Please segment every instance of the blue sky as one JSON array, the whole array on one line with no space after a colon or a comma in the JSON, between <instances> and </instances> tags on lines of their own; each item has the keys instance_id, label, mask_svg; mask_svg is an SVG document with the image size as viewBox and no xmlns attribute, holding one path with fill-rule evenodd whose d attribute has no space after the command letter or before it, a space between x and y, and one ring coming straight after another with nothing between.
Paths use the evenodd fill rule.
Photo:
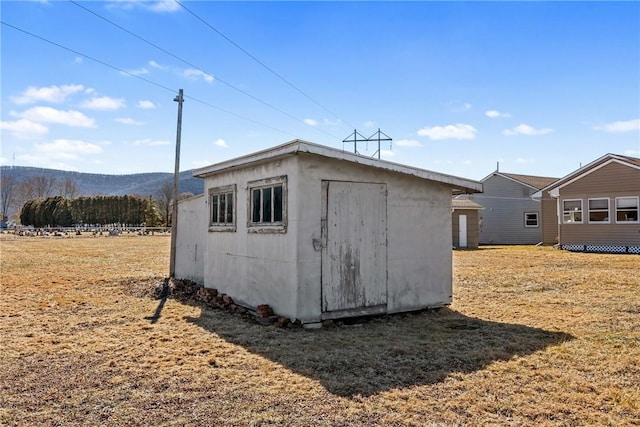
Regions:
<instances>
[{"instance_id":1,"label":"blue sky","mask_svg":"<svg viewBox=\"0 0 640 427\"><path fill-rule=\"evenodd\" d=\"M1 164L114 174L174 171L177 105L172 99L184 88L181 170L196 168L285 143L296 138L351 151L354 146L341 142L356 130L366 137L380 129L394 140L391 147L383 143L382 158L395 162L478 180L494 171L498 161L503 172L560 177L609 152L640 157L640 2L224 2L184 1L182 6L173 0L140 2L122 0L106 2L29 1L1 2ZM361 154L373 155L378 146L362 143L358 148Z\"/></svg>"}]
</instances>

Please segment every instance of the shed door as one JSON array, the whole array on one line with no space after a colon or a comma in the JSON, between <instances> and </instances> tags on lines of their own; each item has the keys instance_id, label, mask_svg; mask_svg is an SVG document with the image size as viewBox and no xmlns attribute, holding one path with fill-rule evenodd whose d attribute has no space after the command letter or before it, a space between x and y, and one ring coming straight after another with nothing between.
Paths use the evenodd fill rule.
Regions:
<instances>
[{"instance_id":1,"label":"shed door","mask_svg":"<svg viewBox=\"0 0 640 427\"><path fill-rule=\"evenodd\" d=\"M467 236L467 215L459 215L459 233L458 237L459 239L459 245L457 245L461 248L466 248L468 247Z\"/></svg>"},{"instance_id":2,"label":"shed door","mask_svg":"<svg viewBox=\"0 0 640 427\"><path fill-rule=\"evenodd\" d=\"M322 226L323 238L322 261L322 309L324 318L339 317L340 314L348 315L369 314L385 312L387 300L387 219L386 184L362 183L330 181L323 183L323 217ZM334 312L335 316L326 313Z\"/></svg>"}]
</instances>

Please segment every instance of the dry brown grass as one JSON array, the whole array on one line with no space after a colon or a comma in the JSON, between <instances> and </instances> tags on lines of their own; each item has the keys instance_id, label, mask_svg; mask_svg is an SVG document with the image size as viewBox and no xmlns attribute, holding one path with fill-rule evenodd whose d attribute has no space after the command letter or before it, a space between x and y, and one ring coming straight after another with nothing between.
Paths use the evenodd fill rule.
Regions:
<instances>
[{"instance_id":1,"label":"dry brown grass","mask_svg":"<svg viewBox=\"0 0 640 427\"><path fill-rule=\"evenodd\" d=\"M8 239L4 235L0 243L2 262L0 314L0 425L331 425L640 425L640 256L576 254L545 248L521 247L494 247L455 253L455 302L451 309L379 318L358 325L338 325L315 331L260 326L242 316L171 299L161 306L148 293L167 273L169 237L36 238Z\"/></svg>"}]
</instances>

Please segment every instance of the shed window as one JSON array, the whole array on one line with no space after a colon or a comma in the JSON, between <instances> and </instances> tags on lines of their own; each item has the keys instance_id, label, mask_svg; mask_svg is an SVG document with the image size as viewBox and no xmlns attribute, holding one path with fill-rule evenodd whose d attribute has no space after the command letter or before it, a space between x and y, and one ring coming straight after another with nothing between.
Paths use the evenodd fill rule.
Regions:
<instances>
[{"instance_id":1,"label":"shed window","mask_svg":"<svg viewBox=\"0 0 640 427\"><path fill-rule=\"evenodd\" d=\"M609 223L609 198L599 198L595 199L588 199L589 219L590 223L598 222L603 223Z\"/></svg>"},{"instance_id":2,"label":"shed window","mask_svg":"<svg viewBox=\"0 0 640 427\"><path fill-rule=\"evenodd\" d=\"M615 199L616 205L616 222L629 223L639 223L639 197L618 197Z\"/></svg>"},{"instance_id":3,"label":"shed window","mask_svg":"<svg viewBox=\"0 0 640 427\"><path fill-rule=\"evenodd\" d=\"M582 223L582 200L578 199L573 200L563 200L563 223Z\"/></svg>"},{"instance_id":4,"label":"shed window","mask_svg":"<svg viewBox=\"0 0 640 427\"><path fill-rule=\"evenodd\" d=\"M538 217L538 213L536 212L531 212L529 213L525 213L525 227L530 228L534 228L539 226Z\"/></svg>"},{"instance_id":5,"label":"shed window","mask_svg":"<svg viewBox=\"0 0 640 427\"><path fill-rule=\"evenodd\" d=\"M250 231L274 231L281 232L285 230L287 205L286 200L286 176L250 182L249 185L249 227Z\"/></svg>"},{"instance_id":6,"label":"shed window","mask_svg":"<svg viewBox=\"0 0 640 427\"><path fill-rule=\"evenodd\" d=\"M209 227L210 231L235 231L235 205L236 189L234 184L229 186L219 187L209 189L210 215Z\"/></svg>"}]
</instances>

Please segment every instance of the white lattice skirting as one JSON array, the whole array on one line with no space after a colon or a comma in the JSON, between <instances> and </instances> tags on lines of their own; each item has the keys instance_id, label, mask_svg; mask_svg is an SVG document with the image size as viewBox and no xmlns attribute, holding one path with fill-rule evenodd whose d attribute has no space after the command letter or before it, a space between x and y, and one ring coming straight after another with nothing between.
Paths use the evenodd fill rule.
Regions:
<instances>
[{"instance_id":1,"label":"white lattice skirting","mask_svg":"<svg viewBox=\"0 0 640 427\"><path fill-rule=\"evenodd\" d=\"M571 244L567 245L562 245L562 249L570 251L581 252L611 253L623 253L640 254L640 246L629 246L607 245L586 245Z\"/></svg>"}]
</instances>

